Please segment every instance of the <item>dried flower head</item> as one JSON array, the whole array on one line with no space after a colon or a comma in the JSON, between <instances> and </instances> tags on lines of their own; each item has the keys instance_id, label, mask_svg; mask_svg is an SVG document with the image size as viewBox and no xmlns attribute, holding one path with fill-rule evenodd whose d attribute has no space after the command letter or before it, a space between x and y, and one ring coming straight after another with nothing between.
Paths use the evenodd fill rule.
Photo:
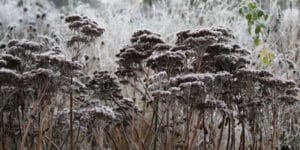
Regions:
<instances>
[{"instance_id":1,"label":"dried flower head","mask_svg":"<svg viewBox=\"0 0 300 150\"><path fill-rule=\"evenodd\" d=\"M102 27L101 29L96 22L92 20L85 16L84 17L80 16L67 16L65 19L66 23L70 24L67 26L72 30L78 31L79 32L83 34L88 37L93 38L100 37L103 33L105 31Z\"/></svg>"},{"instance_id":2,"label":"dried flower head","mask_svg":"<svg viewBox=\"0 0 300 150\"><path fill-rule=\"evenodd\" d=\"M93 76L88 82L86 86L91 90L93 91L93 97L96 97L97 99L104 100L118 100L122 98L120 91L121 91L117 83L113 77L106 71L98 71L94 72Z\"/></svg>"}]
</instances>

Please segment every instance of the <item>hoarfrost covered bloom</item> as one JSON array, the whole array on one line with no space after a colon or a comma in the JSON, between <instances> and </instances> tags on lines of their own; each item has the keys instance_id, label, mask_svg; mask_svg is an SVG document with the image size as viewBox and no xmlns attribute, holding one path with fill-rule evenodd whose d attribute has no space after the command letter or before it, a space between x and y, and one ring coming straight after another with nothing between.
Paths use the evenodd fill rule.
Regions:
<instances>
[{"instance_id":1,"label":"hoarfrost covered bloom","mask_svg":"<svg viewBox=\"0 0 300 150\"><path fill-rule=\"evenodd\" d=\"M72 60L76 60L76 61L80 60L81 57L84 52L84 50L94 42L95 42L96 38L101 37L105 30L102 28L94 21L85 16L67 16L66 18L65 16L65 21L68 25L69 29L76 32L69 38L69 39L66 44L67 48L68 47L72 54Z\"/></svg>"},{"instance_id":2,"label":"hoarfrost covered bloom","mask_svg":"<svg viewBox=\"0 0 300 150\"><path fill-rule=\"evenodd\" d=\"M93 73L93 77L88 81L86 85L89 89L93 91L93 97L96 97L102 100L118 100L122 98L120 91L121 93L121 91L116 81L115 82L115 78L113 78L111 74L110 74L106 71L97 71Z\"/></svg>"},{"instance_id":3,"label":"hoarfrost covered bloom","mask_svg":"<svg viewBox=\"0 0 300 150\"><path fill-rule=\"evenodd\" d=\"M142 70L141 66L143 62L144 61L149 57L152 55L153 51L163 44L165 43L161 38L159 34L153 33L147 30L142 30L135 32L132 36L131 41L131 45L125 47L121 49L119 53L116 55L119 59L117 62L120 66L117 72L117 75L124 76L130 75L134 75L135 73L133 72Z\"/></svg>"},{"instance_id":4,"label":"hoarfrost covered bloom","mask_svg":"<svg viewBox=\"0 0 300 150\"><path fill-rule=\"evenodd\" d=\"M19 66L20 68L21 63L21 59L12 55L8 54L0 54L0 68L18 69Z\"/></svg>"},{"instance_id":5,"label":"hoarfrost covered bloom","mask_svg":"<svg viewBox=\"0 0 300 150\"><path fill-rule=\"evenodd\" d=\"M154 70L158 72L161 71L168 71L170 75L171 74L175 74L178 73L184 69L184 61L186 58L185 53L180 51L172 52L167 51L167 52L161 54L155 55L151 57L147 60L147 66Z\"/></svg>"},{"instance_id":6,"label":"hoarfrost covered bloom","mask_svg":"<svg viewBox=\"0 0 300 150\"><path fill-rule=\"evenodd\" d=\"M176 73L169 78L161 81L151 82L149 87L153 97L162 98L173 97L169 99L176 100L197 109L203 109L219 105L219 102L223 103L223 106L230 106L233 104L240 106L252 106L256 105L263 106L271 101L265 101L271 94L269 90L277 91L278 99L282 101L284 96L288 105L293 102L297 102L295 95L297 95L294 89L295 87L295 83L275 76L270 72L262 70L249 69L250 62L249 57L251 53L247 50L232 42L233 37L229 30L220 28L212 28L208 29L201 29L193 32L189 31L182 31L177 34L178 39L176 45L168 50L161 52L156 52L149 58L149 62L156 63L158 67L164 67L164 63L159 62L160 59L154 59L169 55L169 51L180 52L195 51L189 55L181 55L186 57L192 61L183 61L186 63L191 63L195 68L186 72L182 70ZM173 68L169 66L156 71L166 71ZM179 57L169 62L173 63L181 60ZM248 88L257 90L256 91L250 92ZM262 98L258 99L251 101L250 98ZM155 68L149 64L147 64L155 70ZM225 107L218 107L220 108L225 109ZM164 61L168 59L165 57ZM156 75L159 76L160 72Z\"/></svg>"},{"instance_id":7,"label":"hoarfrost covered bloom","mask_svg":"<svg viewBox=\"0 0 300 150\"><path fill-rule=\"evenodd\" d=\"M103 33L105 31L102 27L101 29L96 22L92 20L85 16L67 16L65 19L66 23L70 24L68 26L71 30L75 30L80 32L84 34L86 36L94 38L95 37L100 37Z\"/></svg>"}]
</instances>

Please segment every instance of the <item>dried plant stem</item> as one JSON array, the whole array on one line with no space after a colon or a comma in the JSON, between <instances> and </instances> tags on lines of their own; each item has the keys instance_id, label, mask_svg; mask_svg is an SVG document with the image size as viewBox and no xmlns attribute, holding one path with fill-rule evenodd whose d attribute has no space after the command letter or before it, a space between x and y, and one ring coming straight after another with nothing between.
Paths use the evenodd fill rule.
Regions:
<instances>
[{"instance_id":1,"label":"dried plant stem","mask_svg":"<svg viewBox=\"0 0 300 150\"><path fill-rule=\"evenodd\" d=\"M170 112L169 108L170 104L168 100L166 108L167 109L166 112L166 127L164 128L166 128L165 143L164 149L167 150L169 149L169 126Z\"/></svg>"},{"instance_id":2,"label":"dried plant stem","mask_svg":"<svg viewBox=\"0 0 300 150\"><path fill-rule=\"evenodd\" d=\"M62 143L60 146L60 149L63 149L64 145L67 141L70 133L70 130L69 130Z\"/></svg>"},{"instance_id":3,"label":"dried plant stem","mask_svg":"<svg viewBox=\"0 0 300 150\"><path fill-rule=\"evenodd\" d=\"M135 132L134 127L135 129L134 125L135 127L135 121L134 121L136 116L133 114L132 115L131 128L130 132L131 130L131 139L130 150L132 149L136 149L134 147L136 138L135 137Z\"/></svg>"},{"instance_id":4,"label":"dried plant stem","mask_svg":"<svg viewBox=\"0 0 300 150\"><path fill-rule=\"evenodd\" d=\"M212 149L216 149L216 131L214 130L216 130L214 125L215 125L213 117L214 112L212 110L210 113L210 121L211 119L209 127L210 131L210 143L212 143Z\"/></svg>"},{"instance_id":5,"label":"dried plant stem","mask_svg":"<svg viewBox=\"0 0 300 150\"><path fill-rule=\"evenodd\" d=\"M49 140L53 138L53 124L52 126L53 122L53 111L49 111L51 112L49 122L50 127L49 128L49 132L47 132L51 135L49 135L49 139L46 135L45 138L49 141L47 142L48 148L50 150L52 149L52 146L58 146L51 140Z\"/></svg>"},{"instance_id":6,"label":"dried plant stem","mask_svg":"<svg viewBox=\"0 0 300 150\"><path fill-rule=\"evenodd\" d=\"M244 120L242 117L241 121L242 127L242 132L240 136L240 143L239 150L245 150L245 129Z\"/></svg>"},{"instance_id":7,"label":"dried plant stem","mask_svg":"<svg viewBox=\"0 0 300 150\"><path fill-rule=\"evenodd\" d=\"M254 119L252 122L251 129L250 129L252 133L252 149L255 149L257 144L255 143L257 143L256 140L256 127Z\"/></svg>"},{"instance_id":8,"label":"dried plant stem","mask_svg":"<svg viewBox=\"0 0 300 150\"><path fill-rule=\"evenodd\" d=\"M55 149L60 150L59 146L55 144L55 142L50 139L52 138L50 138L46 136L45 135L45 139L47 139L51 144L52 146L53 144L54 148L57 148Z\"/></svg>"},{"instance_id":9,"label":"dried plant stem","mask_svg":"<svg viewBox=\"0 0 300 150\"><path fill-rule=\"evenodd\" d=\"M157 135L158 123L158 114L159 106L158 99L153 100L155 101L155 124L154 122L155 126L154 130L155 134L153 147L153 150L156 150L157 139Z\"/></svg>"},{"instance_id":10,"label":"dried plant stem","mask_svg":"<svg viewBox=\"0 0 300 150\"><path fill-rule=\"evenodd\" d=\"M6 141L5 130L3 122L4 124L4 116L2 111L1 113L1 125L2 129L1 127L1 132L2 138L1 136L2 140L0 141L2 141L1 145L0 149L1 148L1 150L2 150L2 147L4 150L6 145Z\"/></svg>"},{"instance_id":11,"label":"dried plant stem","mask_svg":"<svg viewBox=\"0 0 300 150\"><path fill-rule=\"evenodd\" d=\"M106 134L107 134L109 138L112 142L115 148L115 150L118 150L119 149L113 137L109 132L110 131L104 130Z\"/></svg>"},{"instance_id":12,"label":"dried plant stem","mask_svg":"<svg viewBox=\"0 0 300 150\"><path fill-rule=\"evenodd\" d=\"M37 99L39 100L37 101L32 109L31 116L34 116L37 112L38 108L38 107L42 100L44 96L49 83L47 82L43 85L45 85L43 89L42 88L42 92L40 92ZM33 122L33 118L31 117L28 120L28 122L23 134L22 141L21 140L20 150L23 150L24 149L26 140L29 130L30 127Z\"/></svg>"},{"instance_id":13,"label":"dried plant stem","mask_svg":"<svg viewBox=\"0 0 300 150\"><path fill-rule=\"evenodd\" d=\"M218 141L217 145L217 149L215 150L219 150L220 148L221 143L222 141L223 133L225 122L226 117L224 114L221 122L221 128Z\"/></svg>"},{"instance_id":14,"label":"dried plant stem","mask_svg":"<svg viewBox=\"0 0 300 150\"><path fill-rule=\"evenodd\" d=\"M188 145L188 149L192 149L193 147L194 142L197 136L197 131L201 126L201 113L199 113L197 117L196 125L195 126L191 137Z\"/></svg>"},{"instance_id":15,"label":"dried plant stem","mask_svg":"<svg viewBox=\"0 0 300 150\"><path fill-rule=\"evenodd\" d=\"M134 113L132 113L131 128L131 144L129 146L129 150L133 149L135 148L131 146L136 145L134 144L135 140L135 127L134 129L135 123L135 118L136 120L135 116L136 117ZM134 84L133 85L137 88L133 90L133 96L134 106L136 103L136 89L138 89L137 86L137 80L136 78L132 79L134 80Z\"/></svg>"},{"instance_id":16,"label":"dried plant stem","mask_svg":"<svg viewBox=\"0 0 300 150\"><path fill-rule=\"evenodd\" d=\"M263 150L264 149L263 142L263 138L262 131L260 131L260 135L259 144L259 150Z\"/></svg>"},{"instance_id":17,"label":"dried plant stem","mask_svg":"<svg viewBox=\"0 0 300 150\"><path fill-rule=\"evenodd\" d=\"M143 142L145 138L144 134L143 133L143 132L145 128L145 123L146 125L145 120L145 116L146 110L145 112L146 108L146 103L145 101L143 105L143 108L144 112L143 110L142 114L141 118L142 117L141 119L143 119L139 121L142 122L140 124L139 131L141 134L141 138L140 136L141 140L140 138L141 142L139 144L139 150L143 149L142 148Z\"/></svg>"},{"instance_id":18,"label":"dried plant stem","mask_svg":"<svg viewBox=\"0 0 300 150\"><path fill-rule=\"evenodd\" d=\"M74 150L73 143L73 92L72 90L74 89L71 89L70 94L70 150ZM73 78L71 77L70 83L71 81L71 88L73 83Z\"/></svg>"},{"instance_id":19,"label":"dried plant stem","mask_svg":"<svg viewBox=\"0 0 300 150\"><path fill-rule=\"evenodd\" d=\"M45 113L47 112L48 108L49 107L45 106L47 103L48 100L49 102L49 98L45 99L45 100L42 112L43 116L42 121L39 123L38 136L37 150L41 150L42 148L43 140L42 142L43 136L43 129L46 118Z\"/></svg>"},{"instance_id":20,"label":"dried plant stem","mask_svg":"<svg viewBox=\"0 0 300 150\"><path fill-rule=\"evenodd\" d=\"M137 140L138 138L137 142L140 143L141 143L142 149L146 149L144 144L143 141L139 135L138 129L134 126L134 128L133 126L134 132L135 133ZM134 148L137 149L137 147Z\"/></svg>"},{"instance_id":21,"label":"dried plant stem","mask_svg":"<svg viewBox=\"0 0 300 150\"><path fill-rule=\"evenodd\" d=\"M276 133L277 129L276 122L277 118L276 120L277 116L277 111L276 113L277 109L274 108L276 108L273 104L273 113L272 117L273 115L272 121L272 125L273 129L272 132L272 136L271 149L275 149L276 148L275 144L276 146L276 139L277 141L276 135L277 137L277 131Z\"/></svg>"},{"instance_id":22,"label":"dried plant stem","mask_svg":"<svg viewBox=\"0 0 300 150\"><path fill-rule=\"evenodd\" d=\"M227 118L228 123L228 127L227 138L227 143L226 150L229 150L230 141L231 131L231 123L230 118Z\"/></svg>"},{"instance_id":23,"label":"dried plant stem","mask_svg":"<svg viewBox=\"0 0 300 150\"><path fill-rule=\"evenodd\" d=\"M96 133L97 137L95 138L98 140L96 140L98 147L99 150L102 150L104 146L103 143L103 139L104 133L103 129L104 130L102 126L101 125L97 127L96 128Z\"/></svg>"},{"instance_id":24,"label":"dried plant stem","mask_svg":"<svg viewBox=\"0 0 300 150\"><path fill-rule=\"evenodd\" d=\"M37 150L41 150L42 145L43 141L42 143L43 133L43 123L40 123L39 126L38 133L38 137Z\"/></svg>"},{"instance_id":25,"label":"dried plant stem","mask_svg":"<svg viewBox=\"0 0 300 150\"><path fill-rule=\"evenodd\" d=\"M121 125L121 132L123 135L125 139L126 143L128 147L129 150L130 148L130 140L127 135L125 131L125 129L122 123Z\"/></svg>"},{"instance_id":26,"label":"dried plant stem","mask_svg":"<svg viewBox=\"0 0 300 150\"><path fill-rule=\"evenodd\" d=\"M233 114L230 114L230 118L232 122L231 127L232 128L231 131L231 147L230 145L231 148L229 149L233 149L231 150L235 149L235 122Z\"/></svg>"},{"instance_id":27,"label":"dried plant stem","mask_svg":"<svg viewBox=\"0 0 300 150\"><path fill-rule=\"evenodd\" d=\"M78 142L80 134L80 128L81 130L80 126L81 126L79 121L79 126L77 131L77 135L75 141L74 146L76 149L76 145Z\"/></svg>"},{"instance_id":28,"label":"dried plant stem","mask_svg":"<svg viewBox=\"0 0 300 150\"><path fill-rule=\"evenodd\" d=\"M204 137L203 136L204 149L207 149L206 140L207 136L206 138L207 133L205 121L205 111L203 111L202 120L203 127L203 131Z\"/></svg>"}]
</instances>

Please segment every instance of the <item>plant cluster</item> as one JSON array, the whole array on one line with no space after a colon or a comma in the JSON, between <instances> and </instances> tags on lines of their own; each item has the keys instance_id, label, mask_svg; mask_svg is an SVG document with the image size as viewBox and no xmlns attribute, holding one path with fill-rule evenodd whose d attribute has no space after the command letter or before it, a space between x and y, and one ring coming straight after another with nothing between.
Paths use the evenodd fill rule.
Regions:
<instances>
[{"instance_id":1,"label":"plant cluster","mask_svg":"<svg viewBox=\"0 0 300 150\"><path fill-rule=\"evenodd\" d=\"M112 75L106 71L95 71L91 77L84 71L83 64L75 60L73 56L70 60L58 47L49 48L46 44L27 40L18 40L14 39L9 41L1 50L0 57L0 61L1 117L1 147L11 149L34 148L41 149L43 145L56 148L72 147L76 147L78 140L84 141L88 142L92 137L91 147L97 145L101 147L101 143L95 143L99 135L103 133L105 128L110 128L117 125L122 126L132 119L131 115L139 111L132 102L121 95L119 86ZM104 29L88 25L82 27L86 38L88 39L85 44L92 44L93 40L102 34ZM67 144L66 141L70 132L77 132L77 137L73 143ZM82 41L75 40L73 36L70 41L66 43L68 48L71 42L74 45L80 45ZM71 22L80 16L71 16L66 18L66 22ZM84 49L76 49L76 59L81 57L80 52ZM91 137L84 136L86 133L91 134L95 128L98 131ZM72 99L71 104L64 100L68 97ZM83 17L88 24L92 21ZM66 108L69 105L75 105L70 109ZM74 114L74 117L69 118L70 114ZM77 147L82 147L82 145L78 145ZM84 32L88 30L92 32Z\"/></svg>"},{"instance_id":2,"label":"plant cluster","mask_svg":"<svg viewBox=\"0 0 300 150\"><path fill-rule=\"evenodd\" d=\"M259 5L253 1L243 1L239 7L239 1L202 0L176 1L144 0L143 2L129 1L111 4L114 1L104 2L87 2L95 5L90 6L76 1L62 8L55 8L49 2L19 1L23 3L3 0L0 6L0 149L140 149L292 149L298 149L300 137L299 118L300 79L299 66L300 59L299 42L299 12L292 3L288 8L279 11L276 3L269 0L270 8L263 0ZM241 15L247 19L242 19L237 14L239 8ZM247 27L254 39L247 33ZM135 30L142 27L148 30ZM11 13L10 17L6 17L7 12ZM256 47L261 41L265 42ZM224 25L230 28L217 25Z\"/></svg>"},{"instance_id":3,"label":"plant cluster","mask_svg":"<svg viewBox=\"0 0 300 150\"><path fill-rule=\"evenodd\" d=\"M245 149L249 148L253 149L268 148L273 149L277 146L279 132L284 132L277 127L287 125L280 122L278 110L289 107L298 102L298 95L299 89L294 82L277 77L268 71L252 69L249 58L250 52L233 42L233 37L230 30L219 27L217 27L192 31L182 31L177 34L177 41L175 46L163 43L158 43L152 47L148 47L147 51L151 52L149 56L145 57L141 55L132 60L137 60L140 68L134 71L140 72L131 78L146 78L138 84L134 80L129 87L133 85L137 88L142 87L142 98L150 98L150 103L153 114L155 135L153 145L156 149L169 148L173 149L179 146L185 149L201 148L208 149L221 149L225 144L228 149ZM126 58L123 57L119 59L126 62ZM240 139L236 140L236 135L240 135ZM267 145L270 140L272 141L269 147ZM125 52L121 48L120 53ZM147 97L149 91L151 96ZM181 140L172 139L175 137ZM121 67L125 63L120 63ZM269 119L265 120L266 115ZM272 133L267 135L265 132ZM144 110L148 110L146 106Z\"/></svg>"}]
</instances>

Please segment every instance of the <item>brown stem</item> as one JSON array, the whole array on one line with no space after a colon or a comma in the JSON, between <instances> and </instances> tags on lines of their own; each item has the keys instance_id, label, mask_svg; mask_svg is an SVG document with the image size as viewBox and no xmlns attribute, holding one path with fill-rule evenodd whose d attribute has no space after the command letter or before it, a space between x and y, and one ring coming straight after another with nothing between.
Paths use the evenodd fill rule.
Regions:
<instances>
[{"instance_id":1,"label":"brown stem","mask_svg":"<svg viewBox=\"0 0 300 150\"><path fill-rule=\"evenodd\" d=\"M216 133L214 123L215 125L213 117L213 113L211 110L210 115L210 123L209 127L210 131L210 141L212 142L210 142L212 145L212 149L216 149L216 139L215 141L216 137L215 139L216 135Z\"/></svg>"},{"instance_id":2,"label":"brown stem","mask_svg":"<svg viewBox=\"0 0 300 150\"><path fill-rule=\"evenodd\" d=\"M60 150L60 147L59 146L55 144L55 142L50 139L52 138L50 138L46 136L45 135L45 139L46 139L52 144L50 145L54 145L52 146L58 150ZM52 149L51 148L51 150L52 150Z\"/></svg>"},{"instance_id":3,"label":"brown stem","mask_svg":"<svg viewBox=\"0 0 300 150\"><path fill-rule=\"evenodd\" d=\"M275 149L276 145L275 147L276 143L276 139L277 141L276 136L276 129L277 131L276 126L276 119L277 115L276 110L274 105L273 112L273 116L272 125L273 129L272 134L272 138L271 149Z\"/></svg>"},{"instance_id":4,"label":"brown stem","mask_svg":"<svg viewBox=\"0 0 300 150\"><path fill-rule=\"evenodd\" d=\"M43 128L43 123L40 122L39 124L38 135L38 139L37 148L35 149L40 150L41 150L42 142Z\"/></svg>"},{"instance_id":5,"label":"brown stem","mask_svg":"<svg viewBox=\"0 0 300 150\"><path fill-rule=\"evenodd\" d=\"M37 98L38 101L36 103L32 109L31 115L32 116L28 119L28 122L24 131L20 147L20 150L23 150L25 147L26 138L27 138L29 130L30 127L33 122L33 118L32 115L33 116L37 113L38 107L42 100L45 94L46 90L48 86L48 82L47 82L43 85L45 85L44 87L39 94Z\"/></svg>"},{"instance_id":6,"label":"brown stem","mask_svg":"<svg viewBox=\"0 0 300 150\"><path fill-rule=\"evenodd\" d=\"M39 122L38 137L37 150L41 150L42 148L43 140L42 142L43 136L43 129L46 118L45 113L46 113L48 109L47 105L49 101L49 97L47 96L44 101L42 108L42 112L41 113L43 118L42 119L40 123Z\"/></svg>"},{"instance_id":7,"label":"brown stem","mask_svg":"<svg viewBox=\"0 0 300 150\"><path fill-rule=\"evenodd\" d=\"M232 128L231 131L232 132L231 135L231 147L230 145L231 148L229 149L234 150L235 148L235 125L234 127L235 121L232 113L230 117L232 122L231 127Z\"/></svg>"},{"instance_id":8,"label":"brown stem","mask_svg":"<svg viewBox=\"0 0 300 150\"><path fill-rule=\"evenodd\" d=\"M201 125L201 114L199 113L197 117L197 122L195 126L195 130L194 128L190 141L188 145L188 149L192 149L192 147L197 135L197 129L199 129Z\"/></svg>"},{"instance_id":9,"label":"brown stem","mask_svg":"<svg viewBox=\"0 0 300 150\"><path fill-rule=\"evenodd\" d=\"M260 131L260 137L259 142L260 146L259 144L259 150L263 150L264 148L263 144L263 140L262 131Z\"/></svg>"},{"instance_id":10,"label":"brown stem","mask_svg":"<svg viewBox=\"0 0 300 150\"><path fill-rule=\"evenodd\" d=\"M129 150L130 148L130 140L127 135L125 131L125 129L122 123L121 125L121 132L123 135L125 139L126 143L128 147Z\"/></svg>"},{"instance_id":11,"label":"brown stem","mask_svg":"<svg viewBox=\"0 0 300 150\"><path fill-rule=\"evenodd\" d=\"M230 141L231 131L231 123L230 118L227 118L228 124L229 124L228 127L228 134L227 132L228 136L227 139L227 143L226 150L229 150Z\"/></svg>"},{"instance_id":12,"label":"brown stem","mask_svg":"<svg viewBox=\"0 0 300 150\"><path fill-rule=\"evenodd\" d=\"M135 114L132 114L131 130L131 143L130 150L133 149L135 149L134 146L133 147L136 138L135 137L134 131L135 121Z\"/></svg>"},{"instance_id":13,"label":"brown stem","mask_svg":"<svg viewBox=\"0 0 300 150\"><path fill-rule=\"evenodd\" d=\"M187 105L186 112L186 122L185 137L185 143L186 141L185 145L186 143L185 147L188 148L189 135L190 131L190 122L192 114L192 111L190 111L189 106L190 105Z\"/></svg>"},{"instance_id":14,"label":"brown stem","mask_svg":"<svg viewBox=\"0 0 300 150\"><path fill-rule=\"evenodd\" d=\"M94 138L96 138L96 142L98 146L98 149L101 150L103 149L103 138L104 130L102 126L98 126L100 127L96 127L97 137Z\"/></svg>"},{"instance_id":15,"label":"brown stem","mask_svg":"<svg viewBox=\"0 0 300 150\"><path fill-rule=\"evenodd\" d=\"M73 143L73 92L72 90L74 89L71 89L70 96L70 150L74 150ZM73 83L73 81L72 76L71 78L71 87Z\"/></svg>"},{"instance_id":16,"label":"brown stem","mask_svg":"<svg viewBox=\"0 0 300 150\"><path fill-rule=\"evenodd\" d=\"M240 143L239 150L245 150L245 127L243 117L241 120L242 128L242 132L240 136Z\"/></svg>"},{"instance_id":17,"label":"brown stem","mask_svg":"<svg viewBox=\"0 0 300 150\"><path fill-rule=\"evenodd\" d=\"M119 149L113 137L109 132L110 131L104 130L108 136L109 138L112 142L115 148L115 150L118 150Z\"/></svg>"},{"instance_id":18,"label":"brown stem","mask_svg":"<svg viewBox=\"0 0 300 150\"><path fill-rule=\"evenodd\" d=\"M169 107L170 105L167 101L166 119L166 123L167 121L166 125L165 129L166 127L165 145L164 148L166 150L170 149L169 148L169 139L168 141L169 137L169 119L170 117L169 112L170 114L169 110L170 112Z\"/></svg>"},{"instance_id":19,"label":"brown stem","mask_svg":"<svg viewBox=\"0 0 300 150\"><path fill-rule=\"evenodd\" d=\"M206 134L207 134L205 120L205 111L203 111L203 113L202 117L203 117L202 119L203 123L202 121L203 128L204 139L203 137L204 141L203 139L204 146L204 149L207 149L206 142Z\"/></svg>"},{"instance_id":20,"label":"brown stem","mask_svg":"<svg viewBox=\"0 0 300 150\"><path fill-rule=\"evenodd\" d=\"M219 137L217 146L217 150L221 149L220 148L221 143L223 134L224 126L226 117L225 119L225 117L227 116L223 115L223 118L221 122L221 129Z\"/></svg>"}]
</instances>

